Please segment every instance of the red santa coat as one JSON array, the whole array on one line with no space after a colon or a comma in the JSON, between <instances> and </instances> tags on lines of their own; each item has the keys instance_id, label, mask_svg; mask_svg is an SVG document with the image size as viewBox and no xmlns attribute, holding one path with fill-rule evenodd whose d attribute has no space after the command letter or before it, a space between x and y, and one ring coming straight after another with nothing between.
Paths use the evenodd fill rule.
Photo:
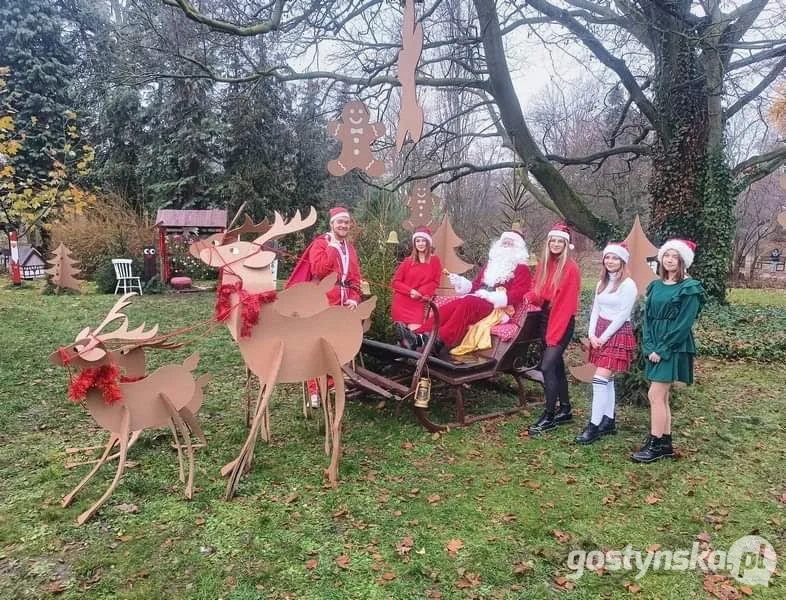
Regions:
<instances>
[{"instance_id":1,"label":"red santa coat","mask_svg":"<svg viewBox=\"0 0 786 600\"><path fill-rule=\"evenodd\" d=\"M534 290L526 296L535 304L542 305L548 302L550 307L545 335L546 346L556 346L567 330L571 318L575 316L578 310L581 281L580 271L576 262L570 259L566 262L558 287L554 290L552 283L556 268L557 260L549 259L547 269L547 278L540 294L536 294ZM542 271L543 265L539 262L536 269L536 281Z\"/></svg>"},{"instance_id":2,"label":"red santa coat","mask_svg":"<svg viewBox=\"0 0 786 600\"><path fill-rule=\"evenodd\" d=\"M470 326L489 315L494 309L493 304L486 299L470 294L449 303L440 309L440 325L438 335L447 347L453 347L460 343L466 334ZM508 305L514 306L522 302L524 295L531 289L531 273L528 265L522 264L515 269L511 278L507 281L494 284L493 289L504 287L506 291ZM486 287L483 280L486 268L485 266L473 281L471 291L473 292ZM433 328L433 316L418 329L418 333L429 333Z\"/></svg>"},{"instance_id":3,"label":"red santa coat","mask_svg":"<svg viewBox=\"0 0 786 600\"><path fill-rule=\"evenodd\" d=\"M411 256L404 259L395 272L391 284L394 290L391 309L392 320L407 324L416 323L422 323L424 318L424 305L422 301L411 297L410 292L415 288L424 298L433 296L439 284L442 269L440 258L433 254L425 264L414 260Z\"/></svg>"},{"instance_id":4,"label":"red santa coat","mask_svg":"<svg viewBox=\"0 0 786 600\"><path fill-rule=\"evenodd\" d=\"M331 305L344 305L351 301L357 303L361 300L360 291L361 272L356 252L352 244L347 241L339 243L341 251L334 246L329 245L328 234L322 234L313 240L301 256L285 286L287 288L294 284L309 281L321 280L332 272L338 275L336 285L326 294Z\"/></svg>"}]
</instances>

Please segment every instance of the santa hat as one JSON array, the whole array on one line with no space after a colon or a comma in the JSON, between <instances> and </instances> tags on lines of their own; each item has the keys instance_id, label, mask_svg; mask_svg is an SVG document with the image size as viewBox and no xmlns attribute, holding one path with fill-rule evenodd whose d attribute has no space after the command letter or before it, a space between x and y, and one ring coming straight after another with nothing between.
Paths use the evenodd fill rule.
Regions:
<instances>
[{"instance_id":1,"label":"santa hat","mask_svg":"<svg viewBox=\"0 0 786 600\"><path fill-rule=\"evenodd\" d=\"M350 219L350 213L345 207L337 206L329 210L329 215L330 217L329 222L332 224L335 220L339 218L343 218Z\"/></svg>"},{"instance_id":2,"label":"santa hat","mask_svg":"<svg viewBox=\"0 0 786 600\"><path fill-rule=\"evenodd\" d=\"M667 250L673 250L677 252L683 260L686 269L690 268L694 260L695 255L696 245L693 241L677 238L668 240L662 245L658 251L658 261L662 264L663 256Z\"/></svg>"},{"instance_id":3,"label":"santa hat","mask_svg":"<svg viewBox=\"0 0 786 600\"><path fill-rule=\"evenodd\" d=\"M415 239L419 237L424 239L428 242L430 246L433 246L432 232L430 228L426 227L418 227L412 236L412 240L414 244Z\"/></svg>"},{"instance_id":4,"label":"santa hat","mask_svg":"<svg viewBox=\"0 0 786 600\"><path fill-rule=\"evenodd\" d=\"M524 236L522 232L515 230L504 231L500 236L500 240L504 240L507 239L512 241L519 249L523 251L525 255L525 259L529 258L528 250Z\"/></svg>"},{"instance_id":5,"label":"santa hat","mask_svg":"<svg viewBox=\"0 0 786 600\"><path fill-rule=\"evenodd\" d=\"M570 230L568 226L562 223L556 223L551 229L548 233L547 237L550 238L552 237L564 239L567 242L569 249L573 250L575 247L571 242L570 244L571 236Z\"/></svg>"},{"instance_id":6,"label":"santa hat","mask_svg":"<svg viewBox=\"0 0 786 600\"><path fill-rule=\"evenodd\" d=\"M603 251L603 258L608 254L613 254L619 258L626 263L628 263L630 258L630 254L629 250L624 242L609 242Z\"/></svg>"}]
</instances>

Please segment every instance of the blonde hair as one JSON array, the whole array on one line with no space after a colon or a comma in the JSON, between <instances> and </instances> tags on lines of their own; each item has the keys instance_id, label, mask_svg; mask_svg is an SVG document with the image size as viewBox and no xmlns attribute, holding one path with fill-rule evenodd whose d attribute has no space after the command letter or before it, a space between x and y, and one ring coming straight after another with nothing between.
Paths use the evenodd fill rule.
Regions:
<instances>
[{"instance_id":1,"label":"blonde hair","mask_svg":"<svg viewBox=\"0 0 786 600\"><path fill-rule=\"evenodd\" d=\"M670 249L663 253L670 252L677 253L678 262L678 266L676 271L675 282L679 283L687 277L687 270L682 256L677 250ZM657 270L657 275L664 281L668 281L668 272L663 267L659 260Z\"/></svg>"},{"instance_id":2,"label":"blonde hair","mask_svg":"<svg viewBox=\"0 0 786 600\"><path fill-rule=\"evenodd\" d=\"M540 271L537 275L534 288L535 293L539 295L542 294L548 277L548 262L550 258L549 242L553 239L558 239L565 242L564 248L559 256L558 261L551 284L551 290L557 290L566 264L568 260L569 246L568 241L563 238L557 238L552 236L547 238L540 256L541 267Z\"/></svg>"},{"instance_id":3,"label":"blonde hair","mask_svg":"<svg viewBox=\"0 0 786 600\"><path fill-rule=\"evenodd\" d=\"M608 254L612 254L618 258L622 263L622 267L620 271L620 276L616 281L613 289L609 289L609 293L615 292L626 279L630 277L627 262L615 254L611 253L608 253L603 256L603 271L600 278L597 290L597 294L601 293L606 289L610 282L610 273L605 265L605 256Z\"/></svg>"}]
</instances>

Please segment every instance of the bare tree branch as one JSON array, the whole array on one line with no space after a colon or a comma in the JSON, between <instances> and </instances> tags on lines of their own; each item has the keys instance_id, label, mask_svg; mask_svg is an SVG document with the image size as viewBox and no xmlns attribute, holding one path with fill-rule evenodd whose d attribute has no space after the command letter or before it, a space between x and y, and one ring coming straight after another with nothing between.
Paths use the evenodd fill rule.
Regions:
<instances>
[{"instance_id":1,"label":"bare tree branch","mask_svg":"<svg viewBox=\"0 0 786 600\"><path fill-rule=\"evenodd\" d=\"M759 97L764 90L774 81L778 78L781 73L786 69L786 56L783 57L758 84L726 110L724 118L728 119L750 102Z\"/></svg>"},{"instance_id":2,"label":"bare tree branch","mask_svg":"<svg viewBox=\"0 0 786 600\"><path fill-rule=\"evenodd\" d=\"M641 112L646 116L656 131L662 132L664 128L660 127L660 119L656 110L641 88L623 60L619 59L606 49L597 37L588 29L567 14L567 12L543 0L528 0L528 4L540 12L550 17L570 31L605 65L616 73Z\"/></svg>"}]
</instances>

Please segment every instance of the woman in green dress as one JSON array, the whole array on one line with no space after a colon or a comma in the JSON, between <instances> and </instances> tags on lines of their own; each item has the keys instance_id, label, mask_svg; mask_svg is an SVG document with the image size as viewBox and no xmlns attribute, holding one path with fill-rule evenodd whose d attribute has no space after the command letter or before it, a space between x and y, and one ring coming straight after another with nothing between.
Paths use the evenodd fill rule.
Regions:
<instances>
[{"instance_id":1,"label":"woman in green dress","mask_svg":"<svg viewBox=\"0 0 786 600\"><path fill-rule=\"evenodd\" d=\"M645 358L645 376L651 381L648 393L651 412L650 436L640 450L631 455L631 459L636 462L647 463L673 456L671 433L671 414L669 405L671 386L676 380L690 385L693 381L693 360L696 350L692 328L705 302L705 293L700 283L686 274L693 262L696 244L688 240L670 239L658 251L659 277L648 286L645 303L642 352Z\"/></svg>"}]
</instances>

